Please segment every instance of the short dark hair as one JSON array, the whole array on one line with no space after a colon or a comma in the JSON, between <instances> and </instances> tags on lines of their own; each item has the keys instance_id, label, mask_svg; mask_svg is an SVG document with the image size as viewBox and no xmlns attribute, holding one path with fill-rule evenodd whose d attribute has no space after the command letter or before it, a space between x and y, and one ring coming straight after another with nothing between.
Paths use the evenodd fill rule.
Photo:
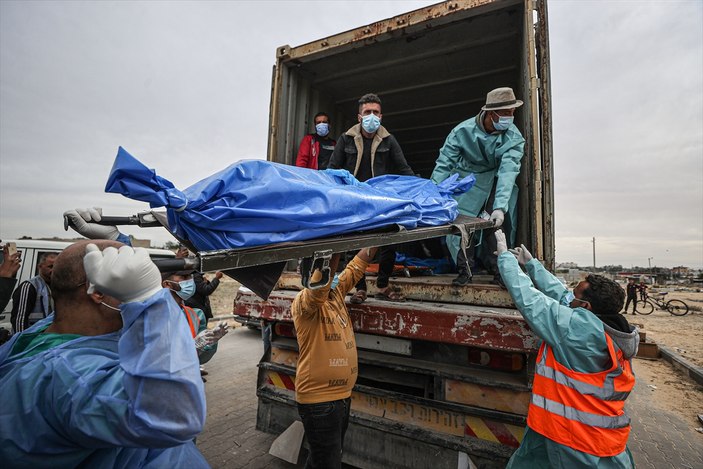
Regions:
<instances>
[{"instance_id":1,"label":"short dark hair","mask_svg":"<svg viewBox=\"0 0 703 469\"><path fill-rule=\"evenodd\" d=\"M40 254L38 261L38 265L45 263L49 257L57 257L59 253L53 252L44 252Z\"/></svg>"},{"instance_id":2,"label":"short dark hair","mask_svg":"<svg viewBox=\"0 0 703 469\"><path fill-rule=\"evenodd\" d=\"M372 103L376 103L380 106L382 105L381 100L376 94L372 93L367 93L360 98L358 102L359 108L359 113L361 110L361 108L363 104Z\"/></svg>"},{"instance_id":3,"label":"short dark hair","mask_svg":"<svg viewBox=\"0 0 703 469\"><path fill-rule=\"evenodd\" d=\"M618 314L622 309L625 299L625 292L616 282L600 275L590 274L585 279L590 286L582 292L582 299L590 303L595 314L606 315Z\"/></svg>"},{"instance_id":4,"label":"short dark hair","mask_svg":"<svg viewBox=\"0 0 703 469\"><path fill-rule=\"evenodd\" d=\"M330 118L329 116L326 112L322 112L322 111L315 114L313 121L314 121L319 117L323 117L321 116L327 117L327 118L329 122Z\"/></svg>"}]
</instances>

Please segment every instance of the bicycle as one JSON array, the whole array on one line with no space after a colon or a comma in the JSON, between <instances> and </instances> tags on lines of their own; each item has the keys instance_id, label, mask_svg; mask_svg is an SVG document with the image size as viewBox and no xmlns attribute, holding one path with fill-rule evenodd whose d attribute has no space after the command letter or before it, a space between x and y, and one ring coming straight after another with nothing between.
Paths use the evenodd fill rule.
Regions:
<instances>
[{"instance_id":1,"label":"bicycle","mask_svg":"<svg viewBox=\"0 0 703 469\"><path fill-rule=\"evenodd\" d=\"M684 301L677 299L671 299L666 302L666 296L669 292L664 292L654 295L648 295L646 300L638 302L638 306L635 309L636 313L643 315L649 315L654 311L655 307L666 311L675 316L685 316L689 311L689 306ZM642 305L642 309L640 311L640 304Z\"/></svg>"}]
</instances>

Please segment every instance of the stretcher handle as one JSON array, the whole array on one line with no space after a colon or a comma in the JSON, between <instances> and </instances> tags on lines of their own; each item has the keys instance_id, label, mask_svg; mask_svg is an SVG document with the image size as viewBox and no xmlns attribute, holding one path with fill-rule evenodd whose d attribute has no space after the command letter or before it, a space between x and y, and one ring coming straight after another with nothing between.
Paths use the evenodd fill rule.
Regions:
<instances>
[{"instance_id":1,"label":"stretcher handle","mask_svg":"<svg viewBox=\"0 0 703 469\"><path fill-rule=\"evenodd\" d=\"M199 270L199 260L196 258L158 258L153 260L154 264L158 267L159 271L163 273L168 272L174 272L192 270Z\"/></svg>"},{"instance_id":2,"label":"stretcher handle","mask_svg":"<svg viewBox=\"0 0 703 469\"><path fill-rule=\"evenodd\" d=\"M128 216L102 216L100 222L94 221L90 222L102 225L114 226L123 225L132 225L142 227L162 227L162 225L151 212L145 212L136 215ZM64 216L64 229L67 231L72 225L68 217Z\"/></svg>"}]
</instances>

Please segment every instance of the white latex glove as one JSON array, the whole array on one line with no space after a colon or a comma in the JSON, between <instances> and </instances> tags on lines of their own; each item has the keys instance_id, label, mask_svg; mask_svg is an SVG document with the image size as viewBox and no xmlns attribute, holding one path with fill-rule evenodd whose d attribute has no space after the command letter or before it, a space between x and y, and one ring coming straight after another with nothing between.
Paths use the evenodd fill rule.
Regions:
<instances>
[{"instance_id":1,"label":"white latex glove","mask_svg":"<svg viewBox=\"0 0 703 469\"><path fill-rule=\"evenodd\" d=\"M504 213L501 209L497 209L492 212L490 216L490 220L494 222L494 228L498 228L501 227L504 221Z\"/></svg>"},{"instance_id":2,"label":"white latex glove","mask_svg":"<svg viewBox=\"0 0 703 469\"><path fill-rule=\"evenodd\" d=\"M517 259L520 265L524 266L527 263L533 259L533 257L529 251L523 243L521 246L513 249L508 249Z\"/></svg>"},{"instance_id":3,"label":"white latex glove","mask_svg":"<svg viewBox=\"0 0 703 469\"><path fill-rule=\"evenodd\" d=\"M216 327L212 329L212 331L217 342L218 341L222 338L222 337L228 333L228 331L229 325L225 322L224 321L219 323Z\"/></svg>"},{"instance_id":4,"label":"white latex glove","mask_svg":"<svg viewBox=\"0 0 703 469\"><path fill-rule=\"evenodd\" d=\"M69 219L71 225L78 233L87 238L92 239L101 239L116 240L121 232L114 226L105 226L90 222L96 221L100 221L102 217L102 209L97 207L92 208L68 210L63 215Z\"/></svg>"},{"instance_id":5,"label":"white latex glove","mask_svg":"<svg viewBox=\"0 0 703 469\"><path fill-rule=\"evenodd\" d=\"M216 343L218 339L216 339L213 330L206 329L201 332L195 337L195 346L198 351L202 351L205 347Z\"/></svg>"},{"instance_id":6,"label":"white latex glove","mask_svg":"<svg viewBox=\"0 0 703 469\"><path fill-rule=\"evenodd\" d=\"M152 296L161 290L161 274L145 249L126 246L120 247L119 251L113 247L107 247L102 251L93 243L86 245L86 254L83 261L89 286L88 294L96 290L111 296L125 303L143 301Z\"/></svg>"},{"instance_id":7,"label":"white latex glove","mask_svg":"<svg viewBox=\"0 0 703 469\"><path fill-rule=\"evenodd\" d=\"M495 253L497 255L499 255L507 251L507 243L506 238L504 233L500 229L495 231L495 236L497 244L497 249Z\"/></svg>"}]
</instances>

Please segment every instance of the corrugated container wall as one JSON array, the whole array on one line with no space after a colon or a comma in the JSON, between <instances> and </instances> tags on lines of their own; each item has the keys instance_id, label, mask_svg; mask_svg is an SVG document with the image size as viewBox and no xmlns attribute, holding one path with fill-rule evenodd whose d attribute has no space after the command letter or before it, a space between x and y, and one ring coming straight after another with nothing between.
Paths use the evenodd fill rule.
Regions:
<instances>
[{"instance_id":1,"label":"corrugated container wall","mask_svg":"<svg viewBox=\"0 0 703 469\"><path fill-rule=\"evenodd\" d=\"M365 93L376 92L383 101L383 125L396 136L411 167L421 176L427 178L431 175L440 148L451 129L461 122L478 114L488 91L499 86L510 86L525 103L516 114L516 123L526 139L526 151L518 183L520 187L518 241L530 246L552 269L554 256L551 136L548 45L545 2L505 0L469 0L445 2L297 47L283 46L278 48L272 90L268 160L293 165L301 138L312 130L313 116L319 111L326 111L331 117L331 134L335 138L357 122L357 100Z\"/></svg>"}]
</instances>

